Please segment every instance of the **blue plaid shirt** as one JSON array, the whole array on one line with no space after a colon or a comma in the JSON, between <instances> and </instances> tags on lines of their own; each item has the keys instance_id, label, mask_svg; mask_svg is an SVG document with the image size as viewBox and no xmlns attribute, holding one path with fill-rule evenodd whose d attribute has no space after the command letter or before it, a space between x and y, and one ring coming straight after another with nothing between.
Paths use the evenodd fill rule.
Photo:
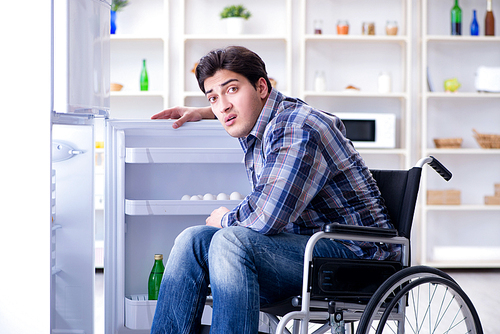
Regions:
<instances>
[{"instance_id":1,"label":"blue plaid shirt","mask_svg":"<svg viewBox=\"0 0 500 334\"><path fill-rule=\"evenodd\" d=\"M343 224L392 228L377 186L364 162L349 140L345 136L345 127L337 117L310 107L300 100L287 97L273 89L254 127L248 136L239 140L244 152L247 172L253 191L234 209L226 214L222 220L222 227L237 225L243 226L264 234L271 235L284 232L310 235L320 230L324 224L335 222ZM343 243L361 258L374 259L396 259L400 256L401 246L349 241L344 240Z\"/></svg>"}]
</instances>

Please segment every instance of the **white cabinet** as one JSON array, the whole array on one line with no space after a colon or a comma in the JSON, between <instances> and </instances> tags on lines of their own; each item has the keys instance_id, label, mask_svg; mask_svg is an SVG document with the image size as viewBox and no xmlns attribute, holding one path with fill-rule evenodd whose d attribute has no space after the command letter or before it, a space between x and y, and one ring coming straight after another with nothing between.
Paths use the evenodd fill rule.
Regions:
<instances>
[{"instance_id":1,"label":"white cabinet","mask_svg":"<svg viewBox=\"0 0 500 334\"><path fill-rule=\"evenodd\" d=\"M243 34L236 35L228 33L225 21L220 19L220 13L224 7L228 5L225 1L213 1L183 0L180 10L180 24L182 29L180 43L178 49L180 53L179 60L180 71L178 83L182 89L183 104L191 106L207 106L208 102L199 88L195 77L192 71L199 59L213 49L234 45L244 46L256 52L266 64L268 76L276 80L278 89L285 94L290 94L291 90L292 64L292 0L268 1L263 0L243 1L239 2L253 14L245 23Z\"/></svg>"},{"instance_id":2,"label":"white cabinet","mask_svg":"<svg viewBox=\"0 0 500 334\"><path fill-rule=\"evenodd\" d=\"M117 27L116 34L111 35L110 75L111 83L117 83L123 85L122 91L111 91L111 105L110 116L114 118L147 118L168 106L169 78L169 0L146 0L142 1L131 1L127 7L117 13ZM146 59L146 65L148 73L149 85L148 91L140 91L140 77L143 59Z\"/></svg>"},{"instance_id":3,"label":"white cabinet","mask_svg":"<svg viewBox=\"0 0 500 334\"><path fill-rule=\"evenodd\" d=\"M299 35L300 43L300 94L305 101L316 107L335 113L350 112L391 113L396 115L396 126L397 140L395 149L359 149L370 167L375 168L406 168L412 163L410 154L413 127L411 125L411 68L412 64L411 33L411 0L397 0L385 1L383 7L379 2L367 1L360 1L355 4L349 1L337 0L301 0L300 7L301 22ZM378 82L381 72L387 72L391 79L390 92L379 92ZM397 21L398 31L396 35L386 35L386 21ZM337 33L337 23L340 19L349 23L349 33L345 35ZM362 35L362 26L364 22L374 23L375 35ZM325 82L324 89L315 85L316 77L319 73L324 73ZM321 34L315 34L315 25L321 21ZM346 86L353 86L361 90L346 90Z\"/></svg>"},{"instance_id":4,"label":"white cabinet","mask_svg":"<svg viewBox=\"0 0 500 334\"><path fill-rule=\"evenodd\" d=\"M433 172L424 172L421 193L421 219L419 239L419 263L441 267L500 267L500 205L485 205L484 196L494 195L494 183L500 183L500 149L482 149L473 137L474 127L479 133L500 134L500 93L477 93L474 84L476 70L480 66L493 66L500 67L500 37L484 37L484 14L486 10L486 1L476 0L467 2L459 1L463 13L462 28L463 36L450 36L449 15L452 4L446 1L433 1L423 0L422 5L423 21L422 19L421 114L421 139L422 155L433 155L446 165L454 175L449 183L442 182ZM428 205L427 190L450 190L459 190L461 194L461 205ZM462 147L453 149L436 148L432 139L436 138L462 138ZM481 36L470 36L469 29L473 9L477 10ZM456 93L444 92L444 80L455 78L462 84ZM495 2L493 12L500 13L500 3Z\"/></svg>"}]
</instances>

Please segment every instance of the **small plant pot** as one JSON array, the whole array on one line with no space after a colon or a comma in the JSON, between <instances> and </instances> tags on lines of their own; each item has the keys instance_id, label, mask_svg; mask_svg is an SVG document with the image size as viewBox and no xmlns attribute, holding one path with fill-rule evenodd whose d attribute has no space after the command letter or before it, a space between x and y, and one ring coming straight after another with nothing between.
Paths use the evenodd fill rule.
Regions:
<instances>
[{"instance_id":1,"label":"small plant pot","mask_svg":"<svg viewBox=\"0 0 500 334\"><path fill-rule=\"evenodd\" d=\"M245 19L241 17L231 17L227 18L222 19L224 20L226 24L227 34L234 35L238 35L243 34L244 30L244 27Z\"/></svg>"}]
</instances>

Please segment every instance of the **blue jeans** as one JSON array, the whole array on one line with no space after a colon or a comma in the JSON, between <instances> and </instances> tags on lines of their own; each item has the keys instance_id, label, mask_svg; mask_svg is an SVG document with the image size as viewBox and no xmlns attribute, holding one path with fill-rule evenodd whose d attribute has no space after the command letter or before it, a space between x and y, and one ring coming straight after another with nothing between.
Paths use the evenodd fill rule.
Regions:
<instances>
[{"instance_id":1,"label":"blue jeans","mask_svg":"<svg viewBox=\"0 0 500 334\"><path fill-rule=\"evenodd\" d=\"M232 333L242 334L247 333L256 334L258 330L260 306L276 302L301 293L304 251L309 236L285 233L270 236L266 236L244 227L231 227L220 229L208 226L195 226L185 230L177 237L166 265L152 326L151 333L191 334L199 332L201 319L209 284L213 295L213 308L211 333L227 334ZM327 239L322 239L315 245L314 256L329 257L356 258L356 255L340 243Z\"/></svg>"}]
</instances>

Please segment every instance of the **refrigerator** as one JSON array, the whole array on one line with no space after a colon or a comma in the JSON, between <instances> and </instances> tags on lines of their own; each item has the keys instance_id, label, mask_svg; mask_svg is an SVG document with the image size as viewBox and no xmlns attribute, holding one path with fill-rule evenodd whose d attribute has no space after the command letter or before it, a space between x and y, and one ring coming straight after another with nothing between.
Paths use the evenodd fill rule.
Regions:
<instances>
[{"instance_id":1,"label":"refrigerator","mask_svg":"<svg viewBox=\"0 0 500 334\"><path fill-rule=\"evenodd\" d=\"M204 224L207 216L220 205L233 209L241 200L233 198L238 193L244 197L251 191L243 161L243 153L238 140L230 137L216 119L186 124L174 131L170 120L123 120L110 118L109 65L109 22L110 0L53 0L53 95L54 105L52 117L51 288L51 334L94 334L95 214L97 189L95 185L96 165L101 158L95 148L95 141L103 135L105 148L104 235L104 284L105 334L148 333L157 301L147 300L148 279L156 254L163 254L165 264L176 236L184 229L190 226ZM202 323L210 324L211 308L206 305ZM269 327L263 315L261 331Z\"/></svg>"},{"instance_id":2,"label":"refrigerator","mask_svg":"<svg viewBox=\"0 0 500 334\"><path fill-rule=\"evenodd\" d=\"M52 96L51 135L51 221L50 244L50 329L53 334L94 333L95 229L95 186L94 188L96 124L107 118L110 104L109 61L110 0L52 0L52 52L51 63L52 75L51 92Z\"/></svg>"}]
</instances>

